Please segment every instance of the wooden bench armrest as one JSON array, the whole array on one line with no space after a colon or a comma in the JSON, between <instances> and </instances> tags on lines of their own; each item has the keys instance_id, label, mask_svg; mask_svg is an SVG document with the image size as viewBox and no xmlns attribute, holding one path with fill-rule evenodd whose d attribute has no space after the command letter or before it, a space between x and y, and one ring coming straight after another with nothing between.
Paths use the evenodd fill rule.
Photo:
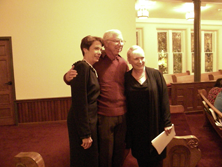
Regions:
<instances>
[{"instance_id":1,"label":"wooden bench armrest","mask_svg":"<svg viewBox=\"0 0 222 167\"><path fill-rule=\"evenodd\" d=\"M209 76L210 80L215 80L215 81L220 78L222 78L222 74L214 75L215 74L210 74Z\"/></svg>"},{"instance_id":2,"label":"wooden bench armrest","mask_svg":"<svg viewBox=\"0 0 222 167\"><path fill-rule=\"evenodd\" d=\"M14 157L15 166L18 167L45 167L45 165L44 161L42 157L39 153L35 152L21 152Z\"/></svg>"},{"instance_id":3,"label":"wooden bench armrest","mask_svg":"<svg viewBox=\"0 0 222 167\"><path fill-rule=\"evenodd\" d=\"M188 69L186 72L182 73L174 73L173 75L177 76L181 76L190 75L190 71Z\"/></svg>"},{"instance_id":4,"label":"wooden bench armrest","mask_svg":"<svg viewBox=\"0 0 222 167\"><path fill-rule=\"evenodd\" d=\"M186 166L195 167L198 163L201 158L201 152L198 146L199 145L199 141L197 137L193 135L189 135L185 136L175 136L168 145L167 148L167 156L165 160L164 158L164 166Z\"/></svg>"},{"instance_id":5,"label":"wooden bench armrest","mask_svg":"<svg viewBox=\"0 0 222 167\"><path fill-rule=\"evenodd\" d=\"M207 93L206 89L198 89L198 93L201 94L201 93L206 97L207 97Z\"/></svg>"}]
</instances>

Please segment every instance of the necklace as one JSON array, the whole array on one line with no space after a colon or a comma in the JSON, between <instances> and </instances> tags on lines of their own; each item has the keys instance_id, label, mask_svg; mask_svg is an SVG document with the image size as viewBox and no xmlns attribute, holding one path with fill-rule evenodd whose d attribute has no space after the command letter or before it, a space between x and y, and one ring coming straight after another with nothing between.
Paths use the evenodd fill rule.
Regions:
<instances>
[{"instance_id":1,"label":"necklace","mask_svg":"<svg viewBox=\"0 0 222 167\"><path fill-rule=\"evenodd\" d=\"M132 76L141 84L143 84L146 79L146 74L144 70L142 73L136 73L133 69Z\"/></svg>"},{"instance_id":2,"label":"necklace","mask_svg":"<svg viewBox=\"0 0 222 167\"><path fill-rule=\"evenodd\" d=\"M92 68L95 73L95 74L98 79L98 75L97 72L93 66L84 59L82 60L84 61Z\"/></svg>"}]
</instances>

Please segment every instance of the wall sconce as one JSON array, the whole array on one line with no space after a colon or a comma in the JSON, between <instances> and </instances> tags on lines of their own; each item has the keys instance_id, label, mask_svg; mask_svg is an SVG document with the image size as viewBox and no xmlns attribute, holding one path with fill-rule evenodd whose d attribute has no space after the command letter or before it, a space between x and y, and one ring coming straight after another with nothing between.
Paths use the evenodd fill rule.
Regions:
<instances>
[{"instance_id":1,"label":"wall sconce","mask_svg":"<svg viewBox=\"0 0 222 167\"><path fill-rule=\"evenodd\" d=\"M149 12L147 8L142 8L142 7L138 9L137 13L137 17L140 19L145 19L149 17Z\"/></svg>"},{"instance_id":2,"label":"wall sconce","mask_svg":"<svg viewBox=\"0 0 222 167\"><path fill-rule=\"evenodd\" d=\"M186 14L186 19L189 21L193 21L194 19L194 12L192 11L188 12Z\"/></svg>"}]
</instances>

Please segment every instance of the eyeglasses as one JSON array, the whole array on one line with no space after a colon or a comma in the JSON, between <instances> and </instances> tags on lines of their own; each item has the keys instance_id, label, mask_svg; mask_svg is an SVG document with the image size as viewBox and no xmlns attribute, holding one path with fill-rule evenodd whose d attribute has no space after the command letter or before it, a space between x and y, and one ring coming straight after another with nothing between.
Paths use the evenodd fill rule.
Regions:
<instances>
[{"instance_id":1,"label":"eyeglasses","mask_svg":"<svg viewBox=\"0 0 222 167\"><path fill-rule=\"evenodd\" d=\"M119 44L123 45L127 42L124 40L106 40L109 41L116 43L114 44Z\"/></svg>"}]
</instances>

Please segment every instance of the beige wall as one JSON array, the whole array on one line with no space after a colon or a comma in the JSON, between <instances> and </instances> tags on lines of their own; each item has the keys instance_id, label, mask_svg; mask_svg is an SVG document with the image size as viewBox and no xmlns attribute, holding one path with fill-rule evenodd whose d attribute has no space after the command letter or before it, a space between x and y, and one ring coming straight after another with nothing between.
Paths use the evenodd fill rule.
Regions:
<instances>
[{"instance_id":1,"label":"beige wall","mask_svg":"<svg viewBox=\"0 0 222 167\"><path fill-rule=\"evenodd\" d=\"M82 55L79 47L81 39L88 34L102 36L104 32L109 29L116 28L123 32L123 36L127 42L121 54L125 59L127 49L135 43L135 31L136 27L142 27L144 31L144 36L143 40L146 57L146 65L152 67L157 68L157 41L156 30L161 28L172 29L184 29L188 32L192 29L193 25L184 21L181 22L169 20L154 19L147 23L139 21L135 22L135 15L134 0L89 0L85 1L79 0L20 0L0 0L0 36L12 36L12 42L14 70L16 94L16 100L27 99L41 98L70 96L70 87L65 85L62 79L64 73L71 68L71 64L76 61L82 59ZM210 29L217 30L218 34L218 46L222 45L222 24L208 21L201 27L207 30ZM218 47L217 52L217 69L222 69L222 48ZM186 69L192 68L188 64Z\"/></svg>"},{"instance_id":2,"label":"beige wall","mask_svg":"<svg viewBox=\"0 0 222 167\"><path fill-rule=\"evenodd\" d=\"M187 41L190 41L190 32L193 31L193 23L186 20L164 19L148 19L144 20L140 19L136 19L136 27L138 28L142 28L143 32L143 43L146 59L146 65L150 67L157 68L158 68L157 47L158 42L157 41L157 30L159 29L172 30L184 30L185 32L185 37ZM222 69L222 47L220 47L222 44L222 22L220 21L202 21L201 24L201 29L207 31L212 31L212 30L217 32L218 37L219 38L215 39L217 43L216 54L213 61L215 62L214 71L219 70L217 69ZM186 54L185 55L185 65L183 69L183 73L187 70L191 71L192 67L191 68L191 63L190 43L186 43L185 50ZM204 68L203 63L204 59L202 54L201 65L202 63L202 72L204 72ZM171 74L174 71L170 71Z\"/></svg>"},{"instance_id":3,"label":"beige wall","mask_svg":"<svg viewBox=\"0 0 222 167\"><path fill-rule=\"evenodd\" d=\"M26 99L41 98L70 96L70 87L65 85L62 78L64 73L71 68L72 63L83 58L80 49L80 40L87 35L93 35L102 36L106 30L115 28L121 30L125 39L127 42L121 54L125 59L127 48L136 43L135 42L135 15L134 0L114 0L110 1L106 0L64 0L66 1L58 0L0 0L0 36L12 36L12 42L14 70L16 95L16 99Z\"/></svg>"}]
</instances>

